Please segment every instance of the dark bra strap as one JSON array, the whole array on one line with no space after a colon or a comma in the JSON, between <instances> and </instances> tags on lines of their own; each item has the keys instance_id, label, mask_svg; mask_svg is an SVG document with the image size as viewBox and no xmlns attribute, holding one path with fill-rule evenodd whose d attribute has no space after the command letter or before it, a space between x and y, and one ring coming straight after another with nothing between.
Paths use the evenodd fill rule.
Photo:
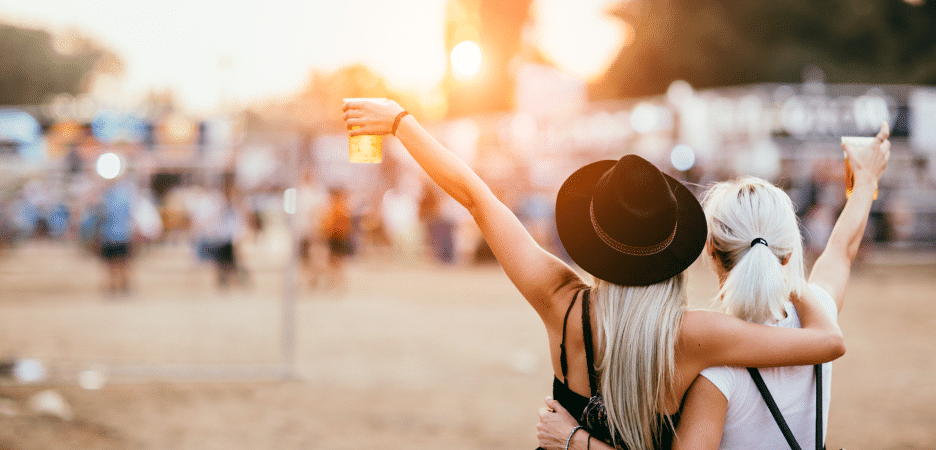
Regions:
<instances>
[{"instance_id":1,"label":"dark bra strap","mask_svg":"<svg viewBox=\"0 0 936 450\"><path fill-rule=\"evenodd\" d=\"M595 370L590 315L589 299L590 289L586 289L583 294L582 313L584 346L586 354L587 367L588 371L590 388L590 395L593 396L598 393L598 377Z\"/></svg>"},{"instance_id":2,"label":"dark bra strap","mask_svg":"<svg viewBox=\"0 0 936 450\"><path fill-rule=\"evenodd\" d=\"M590 288L581 290L583 299L582 308L583 334L590 388L590 396L595 395L598 391L598 378L594 366L593 348L590 319L589 314L589 298ZM564 383L568 384L567 375L568 365L566 356L565 339L567 323L571 310L579 296L576 295L568 308L564 317L563 325L562 340L560 346L560 364Z\"/></svg>"},{"instance_id":3,"label":"dark bra strap","mask_svg":"<svg viewBox=\"0 0 936 450\"><path fill-rule=\"evenodd\" d=\"M573 300L570 304L565 314L563 324L562 337L560 347L560 365L564 383L568 384L567 375L568 364L567 364L565 344L565 339L567 322L572 308L577 300L578 296L577 294L573 298Z\"/></svg>"}]
</instances>

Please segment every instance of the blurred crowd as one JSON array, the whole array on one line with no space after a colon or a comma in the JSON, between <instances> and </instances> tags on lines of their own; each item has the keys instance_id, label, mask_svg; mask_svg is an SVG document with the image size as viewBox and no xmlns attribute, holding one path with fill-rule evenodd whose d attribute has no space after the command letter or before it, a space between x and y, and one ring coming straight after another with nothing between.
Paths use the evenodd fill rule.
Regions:
<instances>
[{"instance_id":1,"label":"blurred crowd","mask_svg":"<svg viewBox=\"0 0 936 450\"><path fill-rule=\"evenodd\" d=\"M246 189L235 171L210 172L199 169L185 170L172 174L146 174L130 169L111 179L85 172L30 179L0 199L0 257L6 248L28 241L55 241L80 244L90 258L98 258L107 276L103 291L116 298L132 293L132 270L147 270L132 263L137 255L155 246L189 246L193 265L214 266L218 288L248 287L251 278L243 259L244 245L270 245L270 239L260 239L265 232L275 240L294 242L298 264L308 288L342 292L347 288L345 265L348 258L376 258L404 265L473 263L491 259L465 210L433 185L413 177L404 177L399 184L381 192L356 190L341 183L322 183L311 170L303 173L290 200L280 186L267 186L256 189ZM526 205L527 215L541 227L551 213L545 201Z\"/></svg>"},{"instance_id":2,"label":"blurred crowd","mask_svg":"<svg viewBox=\"0 0 936 450\"><path fill-rule=\"evenodd\" d=\"M56 240L80 243L90 257L98 257L107 274L105 292L117 296L130 293L134 255L154 245L184 245L190 247L193 265L214 266L218 288L250 285L250 275L243 261L243 245L269 241L257 237L269 231L278 239L294 243L297 265L310 289L341 291L346 290L345 265L349 258L371 258L403 265L427 264L483 264L493 259L467 211L429 181L403 169L385 188L355 189L354 183L323 182L314 170L303 170L292 197L285 195L282 186L270 186L260 189L245 189L234 170L212 173L196 170L171 178L129 170L110 180L90 173L32 179L0 200L0 235L4 247L26 240ZM836 217L845 203L843 168L833 167L831 162L817 162L805 185L785 187L797 203L809 250L817 253L824 245ZM512 209L540 243L559 256L565 255L556 236L553 214L554 194L549 188L533 184L522 173L509 177L510 184L495 185L495 192ZM912 215L898 208L873 216L867 232L870 241L890 240L911 228ZM692 173L676 174L687 180ZM694 179L700 187L706 179Z\"/></svg>"},{"instance_id":3,"label":"blurred crowd","mask_svg":"<svg viewBox=\"0 0 936 450\"><path fill-rule=\"evenodd\" d=\"M88 123L58 122L41 125L23 112L0 114L0 250L27 240L54 240L79 244L99 260L107 282L101 289L114 297L131 293L135 258L153 246L188 246L193 266L213 267L218 288L249 287L252 280L245 248L277 248L284 264L294 264L308 288L340 292L347 289L346 266L350 258L377 259L402 265L431 264L454 265L483 264L494 259L467 211L429 181L394 139L385 139L383 164L352 164L347 160L347 136L341 129L302 130L230 117L197 122L165 109L147 120L102 112ZM562 258L565 254L556 237L553 208L558 185L573 168L598 159L618 159L622 152L637 153L700 192L709 183L744 174L760 176L784 187L797 206L809 254L822 248L845 201L845 169L837 139L843 134L862 135L886 120L893 126L894 154L872 209L865 242L917 248L936 245L936 169L932 160L936 147L920 128L922 105L936 105L936 93L913 109L901 105L918 94L858 86L838 86L838 94L814 87L769 86L698 92L678 81L665 96L633 102L583 104L567 111L540 111L533 107L491 116L464 117L432 124L433 134L481 175L499 198L512 209L541 245ZM44 145L49 155L30 172L12 170L38 159Z\"/></svg>"}]
</instances>

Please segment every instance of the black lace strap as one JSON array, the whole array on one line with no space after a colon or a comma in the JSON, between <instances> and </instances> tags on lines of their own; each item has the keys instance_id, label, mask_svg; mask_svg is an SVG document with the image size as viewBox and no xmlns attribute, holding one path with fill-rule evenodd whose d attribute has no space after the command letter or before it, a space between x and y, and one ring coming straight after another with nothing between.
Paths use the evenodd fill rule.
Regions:
<instances>
[{"instance_id":1,"label":"black lace strap","mask_svg":"<svg viewBox=\"0 0 936 450\"><path fill-rule=\"evenodd\" d=\"M784 436L792 450L802 450L788 426L759 372L757 368L747 368L760 393ZM823 428L822 405L822 382L821 378L822 369L821 364L816 364L814 368L816 379L816 450L824 450L822 432Z\"/></svg>"},{"instance_id":2,"label":"black lace strap","mask_svg":"<svg viewBox=\"0 0 936 450\"><path fill-rule=\"evenodd\" d=\"M568 383L567 376L568 365L566 357L565 340L567 323L571 310L578 298L578 294L576 293L565 314L563 322L562 337L560 347L560 363L563 380L563 382Z\"/></svg>"},{"instance_id":3,"label":"black lace strap","mask_svg":"<svg viewBox=\"0 0 936 450\"><path fill-rule=\"evenodd\" d=\"M586 289L583 294L582 312L584 348L586 353L586 357L590 388L590 396L595 396L598 392L598 377L595 369L591 327L589 309L589 299L590 289Z\"/></svg>"}]
</instances>

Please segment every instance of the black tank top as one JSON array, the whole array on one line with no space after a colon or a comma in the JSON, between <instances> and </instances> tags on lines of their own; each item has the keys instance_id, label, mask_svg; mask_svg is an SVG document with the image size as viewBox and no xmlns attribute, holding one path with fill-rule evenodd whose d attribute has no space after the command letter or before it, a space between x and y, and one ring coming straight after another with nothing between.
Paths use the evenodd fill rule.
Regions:
<instances>
[{"instance_id":1,"label":"black tank top","mask_svg":"<svg viewBox=\"0 0 936 450\"><path fill-rule=\"evenodd\" d=\"M589 297L590 289L584 289L582 295L582 318L583 340L586 357L591 397L585 397L571 390L566 382L560 381L558 377L554 377L553 386L553 398L561 404L594 438L599 439L611 445L611 435L607 420L607 415L601 394L597 392L599 379L595 369L590 317L589 312ZM674 429L670 427L670 420L674 428L677 424L679 419L679 412L669 416L661 416L662 420L659 439L654 448L661 450L669 450L672 445ZM579 296L575 296L564 317L562 340L560 346L560 363L563 379L567 381L567 371L568 367L565 348L565 332L569 314Z\"/></svg>"}]
</instances>

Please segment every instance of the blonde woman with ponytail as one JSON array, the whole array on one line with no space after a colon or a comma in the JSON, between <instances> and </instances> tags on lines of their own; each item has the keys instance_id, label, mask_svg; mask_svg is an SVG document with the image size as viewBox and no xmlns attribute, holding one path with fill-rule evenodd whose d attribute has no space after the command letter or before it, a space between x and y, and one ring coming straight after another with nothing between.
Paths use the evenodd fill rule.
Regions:
<instances>
[{"instance_id":1,"label":"blonde woman with ponytail","mask_svg":"<svg viewBox=\"0 0 936 450\"><path fill-rule=\"evenodd\" d=\"M782 190L760 179L746 178L717 184L708 191L704 201L709 229L707 247L721 285L719 297L726 312L747 321L783 327L796 327L798 309L786 301L790 294L797 295L810 290L815 294L830 317L835 319L842 306L851 263L857 252L866 224L874 193L889 158L888 127L884 124L870 152L858 155L845 148L855 175L855 187L832 231L825 249L814 265L807 284L804 271L802 241L790 199ZM795 442L801 448L824 448L831 389L831 364L822 364L820 393L822 419L817 420L817 382L813 366L781 367L750 372L738 367L717 367L704 370L687 393L674 449L713 449L790 448ZM774 419L754 380L756 373L761 377L782 416L781 420ZM790 435L785 437L779 424L784 421Z\"/></svg>"},{"instance_id":2,"label":"blonde woman with ponytail","mask_svg":"<svg viewBox=\"0 0 936 450\"><path fill-rule=\"evenodd\" d=\"M466 164L447 150L395 101L367 99L345 102L343 110L349 135L395 135L432 180L469 210L504 272L545 324L555 377L553 383L554 407L542 410L538 436L540 445L547 448L583 448L611 443L620 448L639 450L670 447L682 397L699 372L708 367L723 365L770 366L827 362L845 352L840 329L822 313L817 302L808 295L794 298L805 328L796 330L753 324L725 314L708 311L686 311L686 279L683 271L695 261L705 245L706 225L702 206L686 187L637 155L626 155L616 161L596 161L577 170L564 181L556 201L556 226L565 249L575 263L594 277L594 284L581 278L575 270L540 247L515 216ZM564 423L561 412L576 416Z\"/></svg>"}]
</instances>

